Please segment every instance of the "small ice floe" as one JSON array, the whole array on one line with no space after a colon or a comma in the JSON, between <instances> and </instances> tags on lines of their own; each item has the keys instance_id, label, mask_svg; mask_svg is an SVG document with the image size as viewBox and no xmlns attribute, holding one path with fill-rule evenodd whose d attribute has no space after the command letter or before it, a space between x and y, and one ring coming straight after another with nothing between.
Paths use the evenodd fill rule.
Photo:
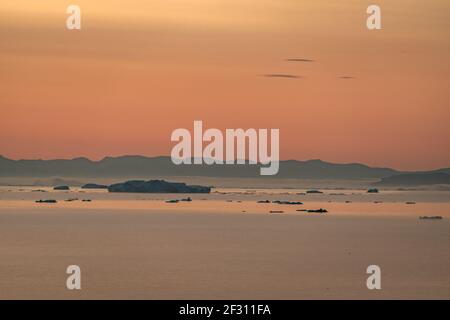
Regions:
<instances>
[{"instance_id":1,"label":"small ice floe","mask_svg":"<svg viewBox=\"0 0 450 320\"><path fill-rule=\"evenodd\" d=\"M257 203L269 203L272 201L266 200L261 200L257 201Z\"/></svg>"},{"instance_id":2,"label":"small ice floe","mask_svg":"<svg viewBox=\"0 0 450 320\"><path fill-rule=\"evenodd\" d=\"M317 190L314 189L306 191L307 194L321 194L324 192Z\"/></svg>"},{"instance_id":3,"label":"small ice floe","mask_svg":"<svg viewBox=\"0 0 450 320\"><path fill-rule=\"evenodd\" d=\"M284 211L280 210L273 210L269 211L269 213L284 213Z\"/></svg>"},{"instance_id":4,"label":"small ice floe","mask_svg":"<svg viewBox=\"0 0 450 320\"><path fill-rule=\"evenodd\" d=\"M406 204L416 204L416 202L411 201L407 201L409 202L406 202Z\"/></svg>"},{"instance_id":5,"label":"small ice floe","mask_svg":"<svg viewBox=\"0 0 450 320\"><path fill-rule=\"evenodd\" d=\"M426 220L440 220L444 218L441 216L420 216L419 219Z\"/></svg>"},{"instance_id":6,"label":"small ice floe","mask_svg":"<svg viewBox=\"0 0 450 320\"><path fill-rule=\"evenodd\" d=\"M65 185L59 185L61 186L56 186L52 189L55 190L70 190L69 186Z\"/></svg>"},{"instance_id":7,"label":"small ice floe","mask_svg":"<svg viewBox=\"0 0 450 320\"><path fill-rule=\"evenodd\" d=\"M57 201L53 199L39 199L41 200L37 200L34 202L39 203L57 203Z\"/></svg>"},{"instance_id":8,"label":"small ice floe","mask_svg":"<svg viewBox=\"0 0 450 320\"><path fill-rule=\"evenodd\" d=\"M177 199L166 200L165 202L168 203L179 203L180 201L183 202L191 202L192 200L192 198L188 197L187 198Z\"/></svg>"},{"instance_id":9,"label":"small ice floe","mask_svg":"<svg viewBox=\"0 0 450 320\"><path fill-rule=\"evenodd\" d=\"M371 188L367 190L367 193L377 193L380 191L376 188Z\"/></svg>"},{"instance_id":10,"label":"small ice floe","mask_svg":"<svg viewBox=\"0 0 450 320\"><path fill-rule=\"evenodd\" d=\"M300 205L304 204L302 202L294 201L286 201L276 200L271 202L273 203L287 205Z\"/></svg>"},{"instance_id":11,"label":"small ice floe","mask_svg":"<svg viewBox=\"0 0 450 320\"><path fill-rule=\"evenodd\" d=\"M329 212L325 209L321 208L319 209L310 209L306 211L309 213L325 213Z\"/></svg>"},{"instance_id":12,"label":"small ice floe","mask_svg":"<svg viewBox=\"0 0 450 320\"><path fill-rule=\"evenodd\" d=\"M80 200L77 198L70 198L65 200L66 202L70 202Z\"/></svg>"},{"instance_id":13,"label":"small ice floe","mask_svg":"<svg viewBox=\"0 0 450 320\"><path fill-rule=\"evenodd\" d=\"M344 202L346 203L352 203L352 201L348 200L346 201Z\"/></svg>"},{"instance_id":14,"label":"small ice floe","mask_svg":"<svg viewBox=\"0 0 450 320\"><path fill-rule=\"evenodd\" d=\"M90 202L93 200L89 199L82 199L82 202Z\"/></svg>"}]
</instances>

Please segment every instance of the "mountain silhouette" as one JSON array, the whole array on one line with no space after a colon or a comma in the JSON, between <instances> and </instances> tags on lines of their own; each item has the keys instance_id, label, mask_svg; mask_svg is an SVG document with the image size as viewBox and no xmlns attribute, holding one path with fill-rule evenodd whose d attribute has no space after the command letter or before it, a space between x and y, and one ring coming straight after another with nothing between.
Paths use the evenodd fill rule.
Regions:
<instances>
[{"instance_id":1,"label":"mountain silhouette","mask_svg":"<svg viewBox=\"0 0 450 320\"><path fill-rule=\"evenodd\" d=\"M173 164L170 157L165 156L151 157L126 155L117 157L106 157L98 161L93 161L82 157L71 159L37 160L13 160L0 156L0 177L53 177L57 176L74 177L109 177L180 176L221 177L283 178L296 179L380 179L411 172L403 172L388 168L377 168L358 163L340 164L331 163L316 159L304 161L292 160L280 161L280 169L278 174L274 176L261 176L259 169L261 165L216 165L193 165L177 165ZM450 174L450 168L426 172L431 173L441 172Z\"/></svg>"},{"instance_id":2,"label":"mountain silhouette","mask_svg":"<svg viewBox=\"0 0 450 320\"><path fill-rule=\"evenodd\" d=\"M378 182L374 185L381 186L406 186L427 185L450 184L450 174L443 172L418 173L411 173L405 174L395 175L388 177L383 178Z\"/></svg>"}]
</instances>

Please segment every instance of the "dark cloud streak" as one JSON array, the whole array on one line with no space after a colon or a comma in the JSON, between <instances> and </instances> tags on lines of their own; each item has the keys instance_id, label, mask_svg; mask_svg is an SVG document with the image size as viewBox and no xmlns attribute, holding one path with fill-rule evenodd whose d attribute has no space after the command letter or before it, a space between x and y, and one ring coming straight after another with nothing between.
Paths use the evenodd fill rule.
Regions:
<instances>
[{"instance_id":1,"label":"dark cloud streak","mask_svg":"<svg viewBox=\"0 0 450 320\"><path fill-rule=\"evenodd\" d=\"M295 75L289 74L264 74L263 77L274 78L283 78L298 79L303 77Z\"/></svg>"},{"instance_id":2,"label":"dark cloud streak","mask_svg":"<svg viewBox=\"0 0 450 320\"><path fill-rule=\"evenodd\" d=\"M315 60L308 59L302 58L287 58L289 59L285 59L285 61L290 62L314 62Z\"/></svg>"}]
</instances>

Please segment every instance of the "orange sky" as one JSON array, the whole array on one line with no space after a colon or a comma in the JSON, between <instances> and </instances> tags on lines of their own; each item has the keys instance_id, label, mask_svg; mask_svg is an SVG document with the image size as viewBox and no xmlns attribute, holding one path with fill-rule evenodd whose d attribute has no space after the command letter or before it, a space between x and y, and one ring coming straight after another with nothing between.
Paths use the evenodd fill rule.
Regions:
<instances>
[{"instance_id":1,"label":"orange sky","mask_svg":"<svg viewBox=\"0 0 450 320\"><path fill-rule=\"evenodd\" d=\"M172 130L182 127L191 128L194 120L203 120L204 127L227 128L280 128L280 158L301 160L315 158L335 162L358 162L401 169L428 169L450 166L450 34L450 2L446 0L419 1L415 0L377 1L382 10L382 31L370 31L365 27L366 9L373 1L351 0L146 0L78 0L74 1L42 0L38 1L2 0L0 6L0 154L13 158L68 158L82 156L98 159L108 155L138 154L149 155L169 155L173 144L169 141ZM66 6L77 3L82 9L82 31L69 31L65 29ZM300 79L268 78L260 75L282 73L304 76ZM286 58L306 58L316 60L310 63L285 62ZM338 76L354 76L346 81Z\"/></svg>"}]
</instances>

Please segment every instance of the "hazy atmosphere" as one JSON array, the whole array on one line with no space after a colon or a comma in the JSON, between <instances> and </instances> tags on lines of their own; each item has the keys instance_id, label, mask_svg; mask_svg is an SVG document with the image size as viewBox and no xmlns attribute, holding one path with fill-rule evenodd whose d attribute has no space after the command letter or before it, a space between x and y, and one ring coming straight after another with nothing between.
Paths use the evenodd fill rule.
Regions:
<instances>
[{"instance_id":1,"label":"hazy atmosphere","mask_svg":"<svg viewBox=\"0 0 450 320\"><path fill-rule=\"evenodd\" d=\"M0 109L0 154L14 159L69 158L83 156L97 160L107 156L134 154L151 156L170 155L170 133L177 127L191 128L194 120L202 120L208 128L280 128L280 159L321 159L337 163L359 162L374 166L386 166L401 170L428 170L450 166L448 81L450 74L450 15L450 3L446 0L418 1L377 1L383 10L382 30L370 32L365 25L367 1L270 1L202 0L126 1L76 1L82 9L82 30L70 32L65 27L67 1L43 0L39 1L5 0L0 3ZM274 74L292 75L299 78L267 77Z\"/></svg>"},{"instance_id":2,"label":"hazy atmosphere","mask_svg":"<svg viewBox=\"0 0 450 320\"><path fill-rule=\"evenodd\" d=\"M379 0L376 4L363 0L77 0L0 0L0 300L31 299L203 299L204 306L216 299L261 299L284 300L323 299L450 299L450 0ZM143 312L151 316L158 307L168 316L180 313L168 304L154 304ZM293 311L306 312L292 301Z\"/></svg>"}]
</instances>

